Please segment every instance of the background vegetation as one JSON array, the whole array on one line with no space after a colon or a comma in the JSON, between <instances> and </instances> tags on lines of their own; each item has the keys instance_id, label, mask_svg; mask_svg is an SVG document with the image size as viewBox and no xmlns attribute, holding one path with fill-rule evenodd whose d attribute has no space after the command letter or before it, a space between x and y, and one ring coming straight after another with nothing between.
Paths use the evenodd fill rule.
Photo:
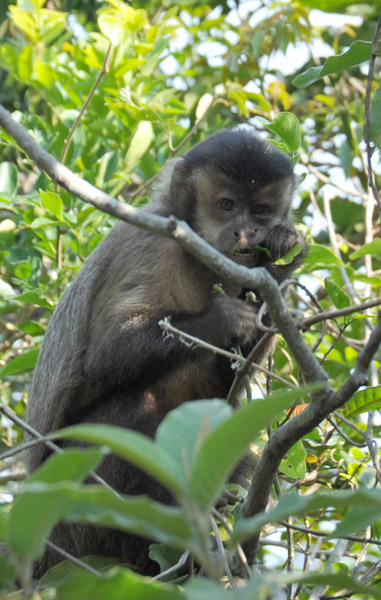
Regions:
<instances>
[{"instance_id":1,"label":"background vegetation","mask_svg":"<svg viewBox=\"0 0 381 600\"><path fill-rule=\"evenodd\" d=\"M22 443L22 423L32 371L50 314L82 263L111 227L115 219L71 195L36 165L7 132L6 123L0 131L0 346L1 474L0 539L5 540L11 556L0 558L0 582L4 596L31 597L31 563L41 552L52 525L61 518L110 524L149 535L159 543L151 549L163 572L177 563L176 569L161 578L171 583L149 581L127 568L97 556L86 559L87 570L68 561L50 571L33 597L72 599L134 597L215 599L227 594L239 598L306 598L381 597L381 508L379 439L381 398L379 372L381 357L377 345L376 309L381 285L379 218L381 103L378 62L374 60L379 40L381 0L361 5L343 0L221 2L109 0L105 2L22 0L0 4L0 102L40 145L77 174L107 192L139 207L146 202L150 184L166 159L225 126L251 123L294 158L300 183L295 203L295 218L312 244L288 303L302 329L304 339L327 374L331 388L341 393L356 374L369 368L368 382L360 379L334 412L321 408L320 424L306 432L300 425L306 405L316 401L316 388L304 387L306 374L281 336L269 367L275 376L259 375L252 385L252 397L236 415L220 400L182 405L163 423L155 443L126 432L101 428L74 434L99 443L102 448L58 454L27 482L20 454L12 451ZM260 456L286 425L298 440L282 457L266 513L238 504L225 508L222 515L212 508L231 469L249 445ZM100 486L82 487L81 482L102 457L105 445L134 460L162 481L179 498L179 508L167 508L148 500L120 499ZM242 555L254 556L249 539L263 529L255 569L246 568ZM194 573L188 551L201 567L203 578ZM185 451L189 460L187 477L181 457ZM210 530L217 542L211 555Z\"/></svg>"}]
</instances>

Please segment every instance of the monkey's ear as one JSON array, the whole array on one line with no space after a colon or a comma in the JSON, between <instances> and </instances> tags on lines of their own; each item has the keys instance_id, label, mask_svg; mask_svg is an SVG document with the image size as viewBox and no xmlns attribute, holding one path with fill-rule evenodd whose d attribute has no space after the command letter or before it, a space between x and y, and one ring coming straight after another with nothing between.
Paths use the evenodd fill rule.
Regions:
<instances>
[{"instance_id":1,"label":"monkey's ear","mask_svg":"<svg viewBox=\"0 0 381 600\"><path fill-rule=\"evenodd\" d=\"M160 200L172 195L172 190L176 190L178 183L173 187L172 180L179 182L181 178L180 177L180 165L185 162L183 158L170 158L163 166L158 179L153 188L154 195L153 200Z\"/></svg>"},{"instance_id":2,"label":"monkey's ear","mask_svg":"<svg viewBox=\"0 0 381 600\"><path fill-rule=\"evenodd\" d=\"M186 168L186 161L182 158L174 158L167 162L171 162L171 168L170 191L171 197L177 197L183 193L188 181L188 174Z\"/></svg>"},{"instance_id":3,"label":"monkey's ear","mask_svg":"<svg viewBox=\"0 0 381 600\"><path fill-rule=\"evenodd\" d=\"M157 182L154 187L153 202L153 209L158 209L161 214L172 214L181 219L187 220L189 199L191 196L188 191L192 188L185 159L176 157L168 160L163 167Z\"/></svg>"}]
</instances>

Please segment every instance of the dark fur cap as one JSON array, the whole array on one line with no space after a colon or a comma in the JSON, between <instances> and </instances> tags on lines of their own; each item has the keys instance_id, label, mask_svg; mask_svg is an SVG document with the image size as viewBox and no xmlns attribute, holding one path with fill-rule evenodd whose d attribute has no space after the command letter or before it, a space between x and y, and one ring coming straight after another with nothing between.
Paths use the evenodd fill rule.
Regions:
<instances>
[{"instance_id":1,"label":"dark fur cap","mask_svg":"<svg viewBox=\"0 0 381 600\"><path fill-rule=\"evenodd\" d=\"M243 127L223 130L196 145L185 154L183 158L185 167L188 173L193 172L198 169L208 168L212 171L221 172L238 183L252 187L262 187L293 176L293 171L291 161L287 155L279 151L275 146L261 138L252 127Z\"/></svg>"}]
</instances>

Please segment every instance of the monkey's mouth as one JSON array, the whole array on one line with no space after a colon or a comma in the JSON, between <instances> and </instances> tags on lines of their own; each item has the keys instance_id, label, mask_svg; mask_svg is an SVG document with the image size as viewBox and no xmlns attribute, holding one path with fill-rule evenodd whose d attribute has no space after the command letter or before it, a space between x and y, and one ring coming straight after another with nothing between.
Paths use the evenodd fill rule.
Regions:
<instances>
[{"instance_id":1,"label":"monkey's mouth","mask_svg":"<svg viewBox=\"0 0 381 600\"><path fill-rule=\"evenodd\" d=\"M228 254L235 256L254 256L258 254L258 247L256 246L247 246L235 245L234 247L228 250Z\"/></svg>"},{"instance_id":2,"label":"monkey's mouth","mask_svg":"<svg viewBox=\"0 0 381 600\"><path fill-rule=\"evenodd\" d=\"M258 256L258 252L254 248L250 247L242 248L234 248L228 251L227 254L228 257L235 262L244 264L256 262Z\"/></svg>"}]
</instances>

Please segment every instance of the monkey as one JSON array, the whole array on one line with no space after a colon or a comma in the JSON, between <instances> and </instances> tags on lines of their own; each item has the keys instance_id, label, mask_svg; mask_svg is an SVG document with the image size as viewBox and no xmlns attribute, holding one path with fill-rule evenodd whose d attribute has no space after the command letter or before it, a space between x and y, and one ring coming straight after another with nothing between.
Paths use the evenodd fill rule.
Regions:
<instances>
[{"instance_id":1,"label":"monkey","mask_svg":"<svg viewBox=\"0 0 381 600\"><path fill-rule=\"evenodd\" d=\"M90 255L74 281L70 284L50 319L33 376L27 409L27 422L44 435L65 426L83 423L106 423L131 429L153 438L158 426L168 412L184 402L198 399L225 398L234 379L234 372L230 360L199 345L186 346L178 337L164 336L158 322L167 317L178 328L215 346L226 349L239 345L244 357L263 335L254 324L261 300L256 305L245 302L246 291L228 282L222 282L224 294L213 294L214 285L221 282L215 274L172 240L120 221ZM182 156L169 159L152 193L152 201L143 209L165 217L172 215L186 222L205 240L235 263L251 268L265 267L279 284L288 277L300 262L305 250L304 236L292 225L291 206L296 185L291 159L247 125L221 131L197 144ZM145 573L154 573L154 566L148 555L149 540L110 529L86 525L59 523L49 538L61 548L78 556L97 554L117 557L123 562L133 563ZM174 501L165 490L141 471L112 453L105 457L97 471L104 480L122 494L147 494L156 500L170 504ZM26 456L27 469L31 474L49 456L49 450L41 444L28 449ZM36 563L35 574L37 578L61 559L50 547ZM286 266L274 262L298 242L304 249Z\"/></svg>"}]
</instances>

